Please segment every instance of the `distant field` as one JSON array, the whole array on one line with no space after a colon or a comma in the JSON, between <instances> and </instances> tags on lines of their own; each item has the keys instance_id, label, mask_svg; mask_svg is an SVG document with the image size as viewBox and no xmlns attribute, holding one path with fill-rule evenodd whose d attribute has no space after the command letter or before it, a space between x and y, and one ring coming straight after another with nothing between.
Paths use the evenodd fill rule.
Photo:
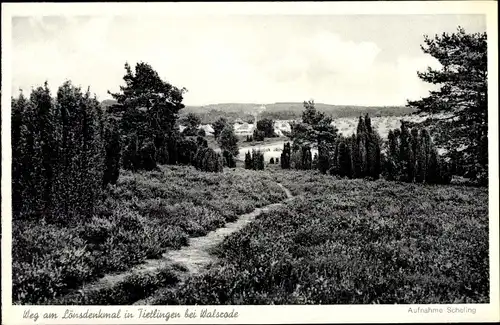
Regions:
<instances>
[{"instance_id":1,"label":"distant field","mask_svg":"<svg viewBox=\"0 0 500 325\"><path fill-rule=\"evenodd\" d=\"M266 144L276 143L284 141L289 141L289 138L284 137L266 138L262 141L255 141L247 142L246 140L246 136L237 136L239 142L238 143L239 147L256 146ZM206 136L209 148L218 149L219 145L213 136L210 135Z\"/></svg>"},{"instance_id":2,"label":"distant field","mask_svg":"<svg viewBox=\"0 0 500 325\"><path fill-rule=\"evenodd\" d=\"M263 172L281 182L299 197L290 203L260 216L243 230L228 237L215 251L222 260L202 275L190 278L178 290L159 293L151 301L155 304L318 304L488 303L489 299L488 220L488 189L460 186L429 186L381 181L341 180L311 172L283 172L277 169Z\"/></svg>"}]
</instances>

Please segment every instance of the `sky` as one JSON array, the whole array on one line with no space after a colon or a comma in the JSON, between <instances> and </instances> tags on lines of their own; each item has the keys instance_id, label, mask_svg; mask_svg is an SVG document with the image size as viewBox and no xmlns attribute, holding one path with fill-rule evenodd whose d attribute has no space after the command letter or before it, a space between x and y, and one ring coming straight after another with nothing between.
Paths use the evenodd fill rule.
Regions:
<instances>
[{"instance_id":1,"label":"sky","mask_svg":"<svg viewBox=\"0 0 500 325\"><path fill-rule=\"evenodd\" d=\"M313 15L291 16L264 15L244 16L136 16L46 16L14 17L12 23L12 90L15 97L21 88L26 93L47 80L54 94L66 79L85 89L89 88L101 100L110 98L108 91L116 92L123 83L125 61L133 66L140 61L149 63L163 79L180 88L185 86L188 91L183 98L186 105L203 105L221 103L251 103L300 102L311 99L322 103L342 105L404 105L407 99L416 99L426 96L431 86L419 80L416 73L429 67L439 67L439 63L420 49L425 34L432 36L446 32L454 32L460 25L470 32L486 32L485 16L479 15L359 15L325 16Z\"/></svg>"}]
</instances>

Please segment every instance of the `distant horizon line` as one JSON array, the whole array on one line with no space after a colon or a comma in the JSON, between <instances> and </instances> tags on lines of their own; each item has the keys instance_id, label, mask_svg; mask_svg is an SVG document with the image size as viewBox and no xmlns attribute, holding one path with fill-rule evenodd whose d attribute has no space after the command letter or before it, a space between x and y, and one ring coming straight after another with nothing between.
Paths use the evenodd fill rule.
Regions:
<instances>
[{"instance_id":1,"label":"distant horizon line","mask_svg":"<svg viewBox=\"0 0 500 325\"><path fill-rule=\"evenodd\" d=\"M222 102L206 104L190 104L182 103L187 107L202 107L220 105L253 105L257 106L261 105L266 106L264 105L287 104L301 104L308 101L280 101L263 103L247 102ZM406 104L394 104L374 105L352 104L334 104L319 102L314 101L315 105L343 106L358 107L371 107L375 108L384 107L406 107ZM113 99L107 98L108 99L101 100L101 102L108 101L117 101Z\"/></svg>"}]
</instances>

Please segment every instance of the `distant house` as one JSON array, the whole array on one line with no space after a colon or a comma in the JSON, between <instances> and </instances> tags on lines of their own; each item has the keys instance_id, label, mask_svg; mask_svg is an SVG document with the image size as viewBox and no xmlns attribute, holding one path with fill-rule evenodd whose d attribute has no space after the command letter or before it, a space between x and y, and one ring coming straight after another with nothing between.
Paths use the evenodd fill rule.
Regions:
<instances>
[{"instance_id":1,"label":"distant house","mask_svg":"<svg viewBox=\"0 0 500 325\"><path fill-rule=\"evenodd\" d=\"M286 132L291 132L291 127L289 122L287 121L276 121L274 126L274 130L277 135L281 137L285 135L283 134Z\"/></svg>"},{"instance_id":2,"label":"distant house","mask_svg":"<svg viewBox=\"0 0 500 325\"><path fill-rule=\"evenodd\" d=\"M242 119L238 118L235 120L235 124L244 124L245 123Z\"/></svg>"},{"instance_id":3,"label":"distant house","mask_svg":"<svg viewBox=\"0 0 500 325\"><path fill-rule=\"evenodd\" d=\"M201 125L197 128L199 129L203 129L207 135L212 135L214 131L211 125L207 124L203 125ZM186 127L182 125L179 125L179 131L182 133Z\"/></svg>"},{"instance_id":4,"label":"distant house","mask_svg":"<svg viewBox=\"0 0 500 325\"><path fill-rule=\"evenodd\" d=\"M212 135L214 132L214 130L210 124L206 124L204 125L200 125L199 129L203 129L207 135Z\"/></svg>"},{"instance_id":5,"label":"distant house","mask_svg":"<svg viewBox=\"0 0 500 325\"><path fill-rule=\"evenodd\" d=\"M275 128L274 133L275 131L275 134L279 137L284 137L284 134L282 130L278 129Z\"/></svg>"},{"instance_id":6,"label":"distant house","mask_svg":"<svg viewBox=\"0 0 500 325\"><path fill-rule=\"evenodd\" d=\"M234 128L236 136L237 135L244 135L242 136L248 135L252 135L254 130L254 125L252 124L247 123L237 124L235 122Z\"/></svg>"}]
</instances>

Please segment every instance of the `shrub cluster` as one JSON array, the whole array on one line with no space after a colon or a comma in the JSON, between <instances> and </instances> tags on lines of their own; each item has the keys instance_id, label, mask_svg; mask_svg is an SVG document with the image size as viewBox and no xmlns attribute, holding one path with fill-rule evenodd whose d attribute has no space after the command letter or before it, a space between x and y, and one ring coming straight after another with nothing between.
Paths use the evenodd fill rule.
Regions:
<instances>
[{"instance_id":1,"label":"shrub cluster","mask_svg":"<svg viewBox=\"0 0 500 325\"><path fill-rule=\"evenodd\" d=\"M409 182L437 184L449 184L452 178L450 165L440 157L428 131L424 129L419 131L415 128L410 130L403 120L401 128L389 132L387 148L387 156L385 160L385 175L388 180L395 180Z\"/></svg>"},{"instance_id":2,"label":"shrub cluster","mask_svg":"<svg viewBox=\"0 0 500 325\"><path fill-rule=\"evenodd\" d=\"M264 170L264 155L261 151L252 150L251 154L249 150L245 155L245 168L247 169L260 170Z\"/></svg>"},{"instance_id":3,"label":"shrub cluster","mask_svg":"<svg viewBox=\"0 0 500 325\"><path fill-rule=\"evenodd\" d=\"M281 168L284 169L288 169L290 168L291 152L291 146L289 142L288 142L284 144L283 150L281 156Z\"/></svg>"},{"instance_id":4,"label":"shrub cluster","mask_svg":"<svg viewBox=\"0 0 500 325\"><path fill-rule=\"evenodd\" d=\"M226 166L230 168L235 168L236 166L236 161L234 157L229 151L225 150L223 152L223 160L224 166Z\"/></svg>"},{"instance_id":5,"label":"shrub cluster","mask_svg":"<svg viewBox=\"0 0 500 325\"><path fill-rule=\"evenodd\" d=\"M200 148L197 152L194 158L193 163L194 167L199 170L207 172L223 172L223 161L221 155L210 148Z\"/></svg>"},{"instance_id":6,"label":"shrub cluster","mask_svg":"<svg viewBox=\"0 0 500 325\"><path fill-rule=\"evenodd\" d=\"M425 304L450 303L489 303L489 265L487 236L488 230L487 191L479 188L442 186L424 187L412 184L388 182L368 182L364 180L340 180L333 182L311 172L287 172L290 183L299 183L301 196L286 206L264 213L242 231L229 235L216 250L221 261L205 273L188 278L180 288L168 295L158 296L154 304L210 305L225 304Z\"/></svg>"},{"instance_id":7,"label":"shrub cluster","mask_svg":"<svg viewBox=\"0 0 500 325\"><path fill-rule=\"evenodd\" d=\"M173 267L167 266L162 268L155 273L141 272L132 273L128 275L121 281L110 287L100 287L81 294L79 292L72 294L50 301L50 305L130 305L148 296L160 288L169 287L179 282L179 270L181 267L174 265Z\"/></svg>"},{"instance_id":8,"label":"shrub cluster","mask_svg":"<svg viewBox=\"0 0 500 325\"><path fill-rule=\"evenodd\" d=\"M365 178L378 179L382 170L381 159L381 140L379 136L372 127L370 118L367 114L364 118L360 117L358 123L356 133L349 137L340 136L335 143L333 150L319 150L318 164L322 173L328 170L330 174L342 177L355 178ZM325 154L329 156L324 157Z\"/></svg>"},{"instance_id":9,"label":"shrub cluster","mask_svg":"<svg viewBox=\"0 0 500 325\"><path fill-rule=\"evenodd\" d=\"M259 138L263 138L261 139L264 140L264 138L269 138L276 137L276 135L274 131L274 125L275 123L273 119L268 118L264 118L257 121L255 130L258 131ZM254 134L256 134L255 131Z\"/></svg>"},{"instance_id":10,"label":"shrub cluster","mask_svg":"<svg viewBox=\"0 0 500 325\"><path fill-rule=\"evenodd\" d=\"M295 169L302 170L310 170L312 167L312 155L310 147L306 145L304 145L292 152L290 159L291 161L290 167Z\"/></svg>"},{"instance_id":11,"label":"shrub cluster","mask_svg":"<svg viewBox=\"0 0 500 325\"><path fill-rule=\"evenodd\" d=\"M313 171L314 170L318 169L318 155L316 152L313 157L312 163L311 163Z\"/></svg>"},{"instance_id":12,"label":"shrub cluster","mask_svg":"<svg viewBox=\"0 0 500 325\"><path fill-rule=\"evenodd\" d=\"M178 161L179 164L187 165L192 163L200 145L200 143L196 141L191 137L187 137L183 139L182 139L177 143Z\"/></svg>"},{"instance_id":13,"label":"shrub cluster","mask_svg":"<svg viewBox=\"0 0 500 325\"><path fill-rule=\"evenodd\" d=\"M255 128L253 132L252 139L255 141L264 141L266 133L264 131L256 129Z\"/></svg>"}]
</instances>

